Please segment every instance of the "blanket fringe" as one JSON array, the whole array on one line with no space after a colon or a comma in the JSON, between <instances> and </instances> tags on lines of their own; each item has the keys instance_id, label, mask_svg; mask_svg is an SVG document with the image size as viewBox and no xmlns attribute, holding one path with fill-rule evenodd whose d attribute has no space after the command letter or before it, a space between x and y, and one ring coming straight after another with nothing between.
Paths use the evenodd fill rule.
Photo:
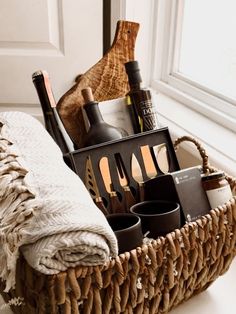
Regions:
<instances>
[{"instance_id":1,"label":"blanket fringe","mask_svg":"<svg viewBox=\"0 0 236 314\"><path fill-rule=\"evenodd\" d=\"M0 239L1 246L0 251L0 278L7 283L4 291L8 292L11 288L15 286L15 273L17 260L19 256L19 248L21 245L21 236L19 231L22 224L26 224L28 218L34 216L34 209L31 200L35 198L34 194L27 186L24 179L28 171L19 162L17 153L12 151L12 144L11 140L4 137L4 129L6 126L2 123L0 123L0 166L1 164L0 173Z\"/></svg>"}]
</instances>

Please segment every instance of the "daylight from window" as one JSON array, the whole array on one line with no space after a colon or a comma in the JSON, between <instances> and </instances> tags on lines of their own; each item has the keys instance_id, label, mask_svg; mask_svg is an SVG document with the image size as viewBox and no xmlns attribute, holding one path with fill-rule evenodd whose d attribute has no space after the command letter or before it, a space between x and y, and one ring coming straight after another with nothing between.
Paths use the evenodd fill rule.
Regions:
<instances>
[{"instance_id":1,"label":"daylight from window","mask_svg":"<svg viewBox=\"0 0 236 314\"><path fill-rule=\"evenodd\" d=\"M179 72L194 81L228 97L236 99L236 9L236 0L185 0L180 52L179 59Z\"/></svg>"}]
</instances>

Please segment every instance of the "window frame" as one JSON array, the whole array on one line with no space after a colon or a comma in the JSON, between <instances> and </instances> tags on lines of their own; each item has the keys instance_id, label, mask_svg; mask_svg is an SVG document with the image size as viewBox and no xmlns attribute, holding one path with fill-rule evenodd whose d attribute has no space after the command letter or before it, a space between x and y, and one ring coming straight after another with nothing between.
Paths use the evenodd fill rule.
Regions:
<instances>
[{"instance_id":1,"label":"window frame","mask_svg":"<svg viewBox=\"0 0 236 314\"><path fill-rule=\"evenodd\" d=\"M194 110L208 117L212 120L228 128L233 131L236 131L236 101L216 92L205 86L201 85L197 82L178 72L176 65L178 63L180 42L181 42L181 29L183 17L183 12L184 0L160 0L156 2L156 7L153 14L155 15L153 20L156 21L154 26L153 49L153 71L152 69L150 84L152 88L169 96L184 104Z\"/></svg>"}]
</instances>

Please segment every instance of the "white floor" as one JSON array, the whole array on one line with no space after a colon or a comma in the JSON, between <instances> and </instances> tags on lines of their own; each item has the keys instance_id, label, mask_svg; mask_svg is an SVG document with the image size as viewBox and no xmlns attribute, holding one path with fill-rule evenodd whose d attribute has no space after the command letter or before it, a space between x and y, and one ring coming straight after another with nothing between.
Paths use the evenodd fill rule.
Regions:
<instances>
[{"instance_id":1,"label":"white floor","mask_svg":"<svg viewBox=\"0 0 236 314\"><path fill-rule=\"evenodd\" d=\"M236 314L236 259L235 259L227 273L216 280L208 289L208 290L192 298L186 302L178 306L177 308L170 312L170 314L200 314L204 313L211 314ZM1 306L3 303L2 299L0 299L0 314L11 314L12 312L8 309L2 309Z\"/></svg>"}]
</instances>

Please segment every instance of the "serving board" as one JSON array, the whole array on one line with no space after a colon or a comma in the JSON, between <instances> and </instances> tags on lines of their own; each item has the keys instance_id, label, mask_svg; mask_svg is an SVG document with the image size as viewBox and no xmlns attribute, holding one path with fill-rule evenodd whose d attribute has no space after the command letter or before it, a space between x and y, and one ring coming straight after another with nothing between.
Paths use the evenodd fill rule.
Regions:
<instances>
[{"instance_id":1,"label":"serving board","mask_svg":"<svg viewBox=\"0 0 236 314\"><path fill-rule=\"evenodd\" d=\"M126 21L118 21L117 25L116 32L112 46L102 58L84 74L80 76L75 85L61 97L57 105L57 109L65 127L68 133L74 142L78 147L82 147L83 137L86 132L82 112L83 98L80 90L91 86L95 100L99 102L124 97L128 91L128 79L125 70L124 63L134 60L135 43L139 27L138 23Z\"/></svg>"}]
</instances>

